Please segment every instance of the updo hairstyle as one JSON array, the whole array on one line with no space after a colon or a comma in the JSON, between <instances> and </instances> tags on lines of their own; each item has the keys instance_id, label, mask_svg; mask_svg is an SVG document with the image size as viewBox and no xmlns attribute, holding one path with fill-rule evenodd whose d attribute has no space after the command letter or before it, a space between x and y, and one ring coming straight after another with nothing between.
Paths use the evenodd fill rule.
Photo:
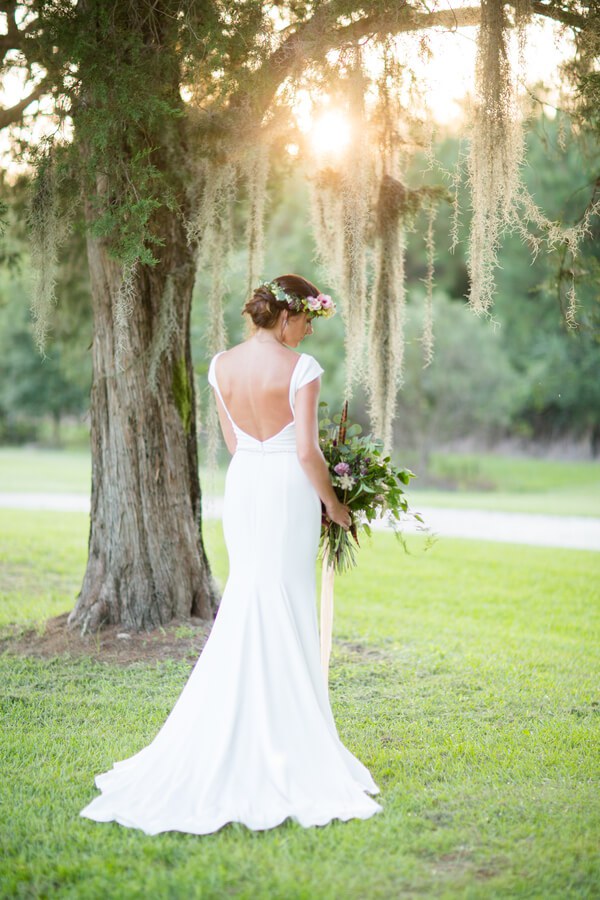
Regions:
<instances>
[{"instance_id":1,"label":"updo hairstyle","mask_svg":"<svg viewBox=\"0 0 600 900\"><path fill-rule=\"evenodd\" d=\"M291 317L301 314L302 310L297 311L291 310L284 301L278 301L268 287L262 285L255 289L252 296L246 303L241 314L248 314L256 327L269 329L274 327L282 310L286 309ZM300 276L292 274L286 274L273 279L285 292L300 298L316 296L320 293L318 288L308 280Z\"/></svg>"}]
</instances>

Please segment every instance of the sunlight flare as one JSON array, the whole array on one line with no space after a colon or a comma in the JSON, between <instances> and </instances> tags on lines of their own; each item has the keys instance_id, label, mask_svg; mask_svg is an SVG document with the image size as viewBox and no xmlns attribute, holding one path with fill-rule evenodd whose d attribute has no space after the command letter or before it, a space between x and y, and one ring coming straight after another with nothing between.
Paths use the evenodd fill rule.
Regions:
<instances>
[{"instance_id":1,"label":"sunlight flare","mask_svg":"<svg viewBox=\"0 0 600 900\"><path fill-rule=\"evenodd\" d=\"M319 156L337 156L343 153L349 145L351 137L351 125L344 113L338 110L332 109L318 115L306 135L309 144L313 153Z\"/></svg>"}]
</instances>

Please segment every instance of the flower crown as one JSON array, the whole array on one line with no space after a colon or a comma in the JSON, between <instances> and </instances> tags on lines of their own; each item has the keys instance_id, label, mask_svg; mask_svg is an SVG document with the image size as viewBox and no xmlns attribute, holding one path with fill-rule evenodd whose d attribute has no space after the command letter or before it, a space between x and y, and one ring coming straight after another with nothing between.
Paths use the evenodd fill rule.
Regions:
<instances>
[{"instance_id":1,"label":"flower crown","mask_svg":"<svg viewBox=\"0 0 600 900\"><path fill-rule=\"evenodd\" d=\"M272 293L276 300L286 304L290 310L297 312L304 311L312 317L319 316L326 318L332 317L336 312L336 307L334 302L330 296L325 294L320 293L316 296L302 298L290 292L286 292L280 285L275 282L264 282L258 287L265 287Z\"/></svg>"}]
</instances>

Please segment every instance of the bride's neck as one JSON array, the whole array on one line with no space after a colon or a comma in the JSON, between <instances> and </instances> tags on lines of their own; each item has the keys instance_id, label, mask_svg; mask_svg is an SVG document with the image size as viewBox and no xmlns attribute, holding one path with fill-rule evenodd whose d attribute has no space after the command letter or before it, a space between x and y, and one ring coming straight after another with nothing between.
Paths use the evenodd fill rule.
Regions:
<instances>
[{"instance_id":1,"label":"bride's neck","mask_svg":"<svg viewBox=\"0 0 600 900\"><path fill-rule=\"evenodd\" d=\"M268 329L258 328L254 335L251 338L258 343L271 343L283 346L283 341L274 334L272 330Z\"/></svg>"}]
</instances>

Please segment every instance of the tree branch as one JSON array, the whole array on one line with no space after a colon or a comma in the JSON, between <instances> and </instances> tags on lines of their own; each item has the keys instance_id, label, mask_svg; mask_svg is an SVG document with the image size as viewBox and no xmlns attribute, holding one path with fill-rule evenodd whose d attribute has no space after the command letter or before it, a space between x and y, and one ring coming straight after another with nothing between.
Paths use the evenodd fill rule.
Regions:
<instances>
[{"instance_id":1,"label":"tree branch","mask_svg":"<svg viewBox=\"0 0 600 900\"><path fill-rule=\"evenodd\" d=\"M325 53L364 38L375 37L381 38L398 34L440 27L453 30L457 28L478 25L480 20L480 5L426 13L418 12L406 3L393 2L381 11L345 26L335 26L340 13L332 3L321 6L312 18L299 25L270 56L259 70L244 77L243 84L230 100L230 112L237 109L258 118L267 110L280 84L287 78L303 68L308 60L322 59ZM533 13L576 28L583 28L588 23L585 17L540 0L532 0ZM507 5L516 6L516 0L507 0Z\"/></svg>"},{"instance_id":2,"label":"tree branch","mask_svg":"<svg viewBox=\"0 0 600 900\"><path fill-rule=\"evenodd\" d=\"M5 57L7 52L11 50L24 51L25 47L30 45L26 40L29 35L33 35L39 25L37 18L28 23L22 30L14 29L0 36L0 49Z\"/></svg>"},{"instance_id":3,"label":"tree branch","mask_svg":"<svg viewBox=\"0 0 600 900\"><path fill-rule=\"evenodd\" d=\"M3 0L0 4L0 12L6 13L7 19L7 36L11 38L20 33L16 22L16 12L18 4L18 0Z\"/></svg>"},{"instance_id":4,"label":"tree branch","mask_svg":"<svg viewBox=\"0 0 600 900\"><path fill-rule=\"evenodd\" d=\"M566 25L579 29L584 28L587 23L587 19L582 15L565 10L550 3L539 2L541 0L533 0L532 5L532 10L535 15L540 15L554 20ZM515 0L508 0L510 6L516 6Z\"/></svg>"},{"instance_id":5,"label":"tree branch","mask_svg":"<svg viewBox=\"0 0 600 900\"><path fill-rule=\"evenodd\" d=\"M478 25L480 18L480 7L476 6L425 13L416 12L411 8L404 9L401 14L397 16L396 21L391 20L389 14L377 14L338 29L335 33L336 43L331 45L328 49L335 49L349 41L355 41L365 37L376 35L380 37L420 30L425 30L436 27L441 27L452 30L457 28Z\"/></svg>"},{"instance_id":6,"label":"tree branch","mask_svg":"<svg viewBox=\"0 0 600 900\"><path fill-rule=\"evenodd\" d=\"M49 78L44 78L31 92L29 95L11 107L4 109L0 109L0 129L4 128L19 121L22 117L25 110L32 102L40 98L47 90L52 82Z\"/></svg>"},{"instance_id":7,"label":"tree branch","mask_svg":"<svg viewBox=\"0 0 600 900\"><path fill-rule=\"evenodd\" d=\"M281 83L288 77L303 68L308 60L322 59L326 52L366 37L381 37L440 26L453 29L457 27L479 24L480 7L473 7L427 13L417 13L412 7L394 2L378 13L344 26L334 26L340 14L328 5L322 6L312 18L299 25L270 56L259 70L244 77L243 86L231 97L230 108L239 108L258 116L267 109Z\"/></svg>"}]
</instances>

